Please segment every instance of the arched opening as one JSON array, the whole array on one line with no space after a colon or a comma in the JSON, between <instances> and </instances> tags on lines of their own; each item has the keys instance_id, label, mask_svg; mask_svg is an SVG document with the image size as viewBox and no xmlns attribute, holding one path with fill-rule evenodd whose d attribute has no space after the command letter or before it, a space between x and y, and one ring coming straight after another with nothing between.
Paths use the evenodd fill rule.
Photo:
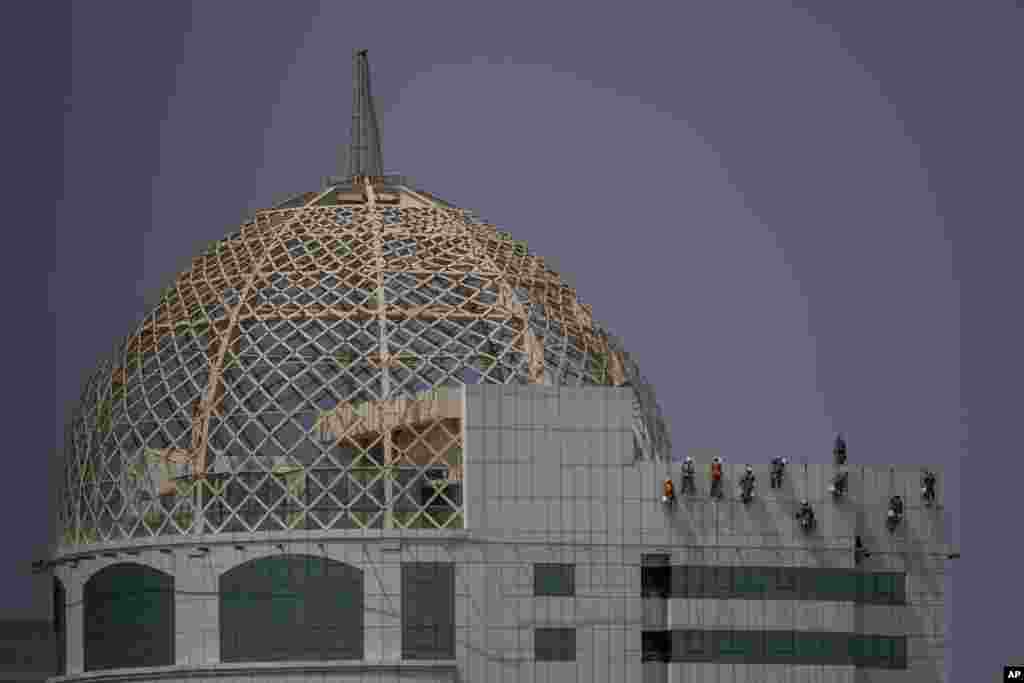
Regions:
<instances>
[{"instance_id":1,"label":"arched opening","mask_svg":"<svg viewBox=\"0 0 1024 683\"><path fill-rule=\"evenodd\" d=\"M230 570L220 577L220 634L222 662L363 659L363 571L349 565L323 557L300 555L281 555L252 560Z\"/></svg>"},{"instance_id":2,"label":"arched opening","mask_svg":"<svg viewBox=\"0 0 1024 683\"><path fill-rule=\"evenodd\" d=\"M174 664L174 576L146 566L132 563L119 563L100 570L87 581L84 588L84 667L86 671L115 668L164 666Z\"/></svg>"},{"instance_id":3,"label":"arched opening","mask_svg":"<svg viewBox=\"0 0 1024 683\"><path fill-rule=\"evenodd\" d=\"M53 580L53 592L52 605L53 609L52 622L56 652L56 674L61 675L66 675L66 625L65 621L66 609L66 593L62 581L54 575Z\"/></svg>"}]
</instances>

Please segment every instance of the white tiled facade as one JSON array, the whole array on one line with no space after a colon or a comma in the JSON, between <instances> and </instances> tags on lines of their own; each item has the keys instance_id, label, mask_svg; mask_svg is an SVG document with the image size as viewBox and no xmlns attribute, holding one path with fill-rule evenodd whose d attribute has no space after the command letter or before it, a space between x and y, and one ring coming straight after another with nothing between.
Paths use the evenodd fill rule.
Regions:
<instances>
[{"instance_id":1,"label":"white tiled facade","mask_svg":"<svg viewBox=\"0 0 1024 683\"><path fill-rule=\"evenodd\" d=\"M757 463L758 497L747 507L734 494L742 464L725 466L725 499L708 498L708 462L698 463L698 496L682 496L669 510L660 503L661 482L671 475L679 486L678 464L634 460L630 389L479 385L465 387L465 479L466 531L349 531L230 535L168 539L166 544L96 546L62 560L54 570L66 589L68 676L52 680L233 682L267 681L523 683L689 681L750 682L945 681L942 656L945 553L942 471L938 471L938 507L922 509L918 490L920 469L850 463L849 497L835 504L827 492L832 464L790 465L782 490L768 487L768 453ZM220 664L217 587L220 574L248 559L282 553L324 555L361 569L364 577L364 660L360 662L297 662L285 664ZM859 534L875 553L868 563L873 570L907 571L907 607L778 601L642 599L640 560L645 553L668 553L673 564L853 567L853 535ZM641 663L641 633L644 628L812 629L909 636L907 671L869 670L848 667L721 664ZM83 673L82 608L84 582L104 566L131 561L169 572L175 580L176 667ZM456 657L448 661L403 661L401 657L401 562L452 562L455 567ZM535 662L532 630L540 625L576 628L575 662ZM575 563L575 597L534 597L533 564L544 562ZM809 498L818 519L818 532L806 537L793 521L796 500ZM905 522L892 534L883 526L886 502L896 492L906 500Z\"/></svg>"}]
</instances>

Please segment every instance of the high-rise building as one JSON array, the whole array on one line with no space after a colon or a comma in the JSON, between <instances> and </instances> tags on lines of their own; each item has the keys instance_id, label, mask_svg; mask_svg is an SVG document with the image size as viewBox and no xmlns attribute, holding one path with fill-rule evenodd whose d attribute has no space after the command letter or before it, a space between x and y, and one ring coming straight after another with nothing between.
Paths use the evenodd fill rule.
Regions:
<instances>
[{"instance_id":1,"label":"high-rise building","mask_svg":"<svg viewBox=\"0 0 1024 683\"><path fill-rule=\"evenodd\" d=\"M780 482L771 481L770 448L752 455L753 496L740 496L744 465L728 461L713 476L710 459L699 456L691 488L684 480L653 390L621 342L597 322L591 308L521 241L398 175L385 175L365 49L354 54L353 120L347 174L254 215L235 233L215 242L168 286L156 306L88 380L68 428L59 492L58 543L46 565L54 574L54 653L65 680L428 681L774 681L800 670L803 681L943 680L943 569L951 551L944 538L941 472L934 504L924 505L917 469L851 464L789 464ZM827 492L837 467L847 474L842 497ZM889 518L889 500L898 494L906 504L899 519ZM815 515L806 529L797 516L803 499Z\"/></svg>"}]
</instances>

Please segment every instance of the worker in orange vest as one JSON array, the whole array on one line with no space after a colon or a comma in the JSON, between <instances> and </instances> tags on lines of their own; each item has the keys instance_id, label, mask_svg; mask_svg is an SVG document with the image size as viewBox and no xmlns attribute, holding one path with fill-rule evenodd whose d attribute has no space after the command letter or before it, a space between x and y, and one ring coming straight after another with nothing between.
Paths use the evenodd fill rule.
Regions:
<instances>
[{"instance_id":1,"label":"worker in orange vest","mask_svg":"<svg viewBox=\"0 0 1024 683\"><path fill-rule=\"evenodd\" d=\"M712 489L713 495L721 495L722 461L720 457L716 456L713 461L711 467Z\"/></svg>"},{"instance_id":2,"label":"worker in orange vest","mask_svg":"<svg viewBox=\"0 0 1024 683\"><path fill-rule=\"evenodd\" d=\"M672 479L668 477L663 484L663 493L662 502L667 504L675 501L674 485Z\"/></svg>"}]
</instances>

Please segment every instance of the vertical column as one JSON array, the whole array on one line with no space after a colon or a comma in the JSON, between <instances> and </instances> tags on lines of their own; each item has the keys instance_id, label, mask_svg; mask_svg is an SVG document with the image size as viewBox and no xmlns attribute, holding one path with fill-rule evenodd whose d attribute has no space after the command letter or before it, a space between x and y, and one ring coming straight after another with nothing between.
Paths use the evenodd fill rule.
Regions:
<instances>
[{"instance_id":1,"label":"vertical column","mask_svg":"<svg viewBox=\"0 0 1024 683\"><path fill-rule=\"evenodd\" d=\"M399 545L386 543L376 547L380 550L372 555L366 553L360 565L364 566L365 613L364 656L368 662L380 662L397 661L401 659L401 550Z\"/></svg>"},{"instance_id":2,"label":"vertical column","mask_svg":"<svg viewBox=\"0 0 1024 683\"><path fill-rule=\"evenodd\" d=\"M229 568L237 551L231 554L220 548L216 548L211 552L181 556L177 567L171 566L166 569L175 575L175 658L178 665L199 665L214 664L220 662L219 595L218 573Z\"/></svg>"},{"instance_id":3,"label":"vertical column","mask_svg":"<svg viewBox=\"0 0 1024 683\"><path fill-rule=\"evenodd\" d=\"M87 571L78 570L69 565L64 565L65 571L61 572L60 576L64 583L66 604L65 618L66 640L66 675L82 674L84 667L84 641L83 622L84 616L83 593L84 576L88 575ZM89 562L83 562L82 566L87 567Z\"/></svg>"}]
</instances>

